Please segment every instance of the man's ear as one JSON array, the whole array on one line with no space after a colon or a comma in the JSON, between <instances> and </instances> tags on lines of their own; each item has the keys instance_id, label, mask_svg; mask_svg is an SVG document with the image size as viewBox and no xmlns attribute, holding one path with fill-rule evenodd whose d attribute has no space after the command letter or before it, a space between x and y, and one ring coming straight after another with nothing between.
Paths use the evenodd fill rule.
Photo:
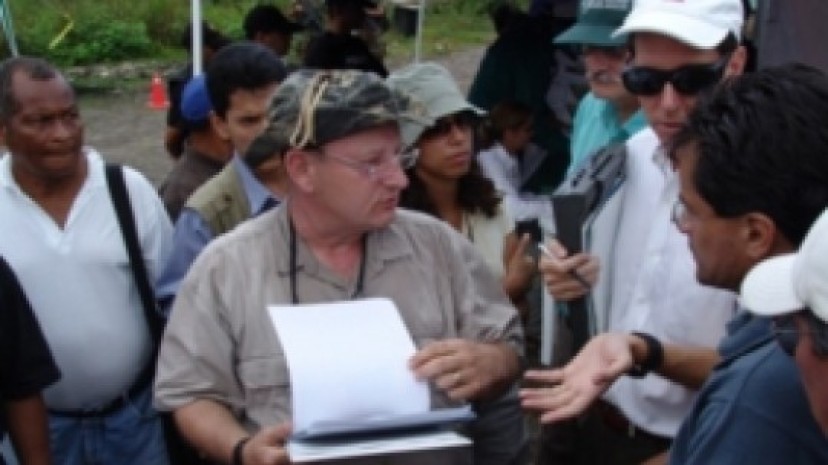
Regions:
<instances>
[{"instance_id":1,"label":"man's ear","mask_svg":"<svg viewBox=\"0 0 828 465\"><path fill-rule=\"evenodd\" d=\"M230 137L229 132L226 121L215 113L215 111L211 111L209 115L210 122L211 126L217 135L222 139L226 141L230 141Z\"/></svg>"},{"instance_id":2,"label":"man's ear","mask_svg":"<svg viewBox=\"0 0 828 465\"><path fill-rule=\"evenodd\" d=\"M306 192L313 192L315 189L315 168L309 159L310 155L306 151L295 148L290 148L283 154L283 161L286 172L290 181L299 191Z\"/></svg>"},{"instance_id":3,"label":"man's ear","mask_svg":"<svg viewBox=\"0 0 828 465\"><path fill-rule=\"evenodd\" d=\"M769 217L763 213L754 212L744 215L744 223L743 238L745 246L745 253L756 262L760 261L773 254L777 253L780 245L780 241L786 241L781 235L774 221Z\"/></svg>"}]
</instances>

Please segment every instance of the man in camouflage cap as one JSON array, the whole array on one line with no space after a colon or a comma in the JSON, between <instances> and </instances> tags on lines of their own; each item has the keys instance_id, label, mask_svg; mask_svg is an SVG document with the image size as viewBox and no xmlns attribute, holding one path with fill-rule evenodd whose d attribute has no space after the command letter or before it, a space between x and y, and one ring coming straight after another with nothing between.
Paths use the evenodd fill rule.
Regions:
<instances>
[{"instance_id":1,"label":"man in camouflage cap","mask_svg":"<svg viewBox=\"0 0 828 465\"><path fill-rule=\"evenodd\" d=\"M432 386L432 405L438 408L469 401L479 406L504 391L518 377L522 338L518 316L496 280L468 241L444 223L420 214L397 209L399 193L408 183L403 170L411 161L404 153L399 123L418 120L416 106L368 72L340 71L315 73L310 71L293 74L279 87L271 103L269 126L253 145L248 156L281 154L290 182L288 199L275 209L245 223L209 246L194 264L177 297L160 352L156 388L156 404L173 413L185 436L208 457L219 462L248 465L289 463L284 447L291 415L290 381L282 348L266 312L267 306L339 301L373 296L393 299L419 351L410 362L411 369ZM461 448L349 460L347 464L470 464L470 450Z\"/></svg>"}]
</instances>

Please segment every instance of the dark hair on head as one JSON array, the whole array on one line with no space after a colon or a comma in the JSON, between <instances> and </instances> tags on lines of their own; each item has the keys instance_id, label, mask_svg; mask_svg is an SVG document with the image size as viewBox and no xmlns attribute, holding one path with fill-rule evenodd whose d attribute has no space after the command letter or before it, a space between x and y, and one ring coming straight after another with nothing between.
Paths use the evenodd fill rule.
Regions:
<instances>
[{"instance_id":1,"label":"dark hair on head","mask_svg":"<svg viewBox=\"0 0 828 465\"><path fill-rule=\"evenodd\" d=\"M676 161L679 149L691 146L698 155L693 181L697 192L720 217L731 218L751 212L760 212L772 219L785 238L798 247L810 227L828 204L828 77L814 68L799 63L761 70L727 81L700 99L684 127L674 138L670 156Z\"/></svg>"},{"instance_id":2,"label":"dark hair on head","mask_svg":"<svg viewBox=\"0 0 828 465\"><path fill-rule=\"evenodd\" d=\"M183 120L183 126L188 130L192 132L205 132L211 130L212 127L209 119L208 118L196 120L187 120L185 117Z\"/></svg>"},{"instance_id":3,"label":"dark hair on head","mask_svg":"<svg viewBox=\"0 0 828 465\"><path fill-rule=\"evenodd\" d=\"M494 2L488 6L488 14L498 35L502 35L505 31L515 24L528 20L528 14L520 9L514 4L507 2Z\"/></svg>"},{"instance_id":4,"label":"dark hair on head","mask_svg":"<svg viewBox=\"0 0 828 465\"><path fill-rule=\"evenodd\" d=\"M257 33L269 33L283 30L279 27L287 21L287 20L281 12L276 6L268 4L260 4L253 7L246 15L243 22L243 28L245 32L245 37L249 40L253 40Z\"/></svg>"},{"instance_id":5,"label":"dark hair on head","mask_svg":"<svg viewBox=\"0 0 828 465\"><path fill-rule=\"evenodd\" d=\"M206 21L202 21L202 42L204 47L217 51L225 46L230 44L231 40L210 26ZM180 45L190 53L192 46L192 25L191 23L187 25L180 38Z\"/></svg>"},{"instance_id":6,"label":"dark hair on head","mask_svg":"<svg viewBox=\"0 0 828 465\"><path fill-rule=\"evenodd\" d=\"M531 122L533 117L533 111L529 106L517 101L504 101L495 105L483 120L478 128L478 134L480 143L482 148L487 149L502 139L503 133L507 130L513 130L518 129Z\"/></svg>"},{"instance_id":7,"label":"dark hair on head","mask_svg":"<svg viewBox=\"0 0 828 465\"><path fill-rule=\"evenodd\" d=\"M18 109L13 88L13 80L16 73L20 72L25 73L31 80L46 81L51 80L61 76L60 72L46 60L36 57L21 56L6 59L0 65L0 119L6 120L15 114Z\"/></svg>"},{"instance_id":8,"label":"dark hair on head","mask_svg":"<svg viewBox=\"0 0 828 465\"><path fill-rule=\"evenodd\" d=\"M220 50L208 64L205 75L207 90L215 112L219 117L224 118L230 105L230 95L237 90L244 90L253 91L281 81L286 77L287 71L281 59L270 49L257 43L249 42L239 42L227 46Z\"/></svg>"},{"instance_id":9,"label":"dark hair on head","mask_svg":"<svg viewBox=\"0 0 828 465\"><path fill-rule=\"evenodd\" d=\"M458 198L457 200L464 212L473 213L482 212L486 217L493 218L497 213L497 208L501 201L493 184L482 172L476 160L472 160L469 172L459 178L457 192ZM436 206L428 192L427 187L417 174L416 167L408 170L409 185L401 192L400 206L430 214L439 218Z\"/></svg>"}]
</instances>

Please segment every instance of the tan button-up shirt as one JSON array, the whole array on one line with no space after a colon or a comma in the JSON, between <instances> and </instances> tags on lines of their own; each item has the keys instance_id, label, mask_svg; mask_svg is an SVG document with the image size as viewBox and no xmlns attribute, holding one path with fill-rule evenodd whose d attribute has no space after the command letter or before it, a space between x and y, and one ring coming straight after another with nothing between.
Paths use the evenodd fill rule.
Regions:
<instances>
[{"instance_id":1,"label":"tan button-up shirt","mask_svg":"<svg viewBox=\"0 0 828 465\"><path fill-rule=\"evenodd\" d=\"M156 406L163 410L172 410L199 399L211 399L228 406L249 430L290 420L291 404L289 378L281 345L266 311L268 305L291 304L289 249L289 227L286 204L249 222L212 242L197 259L179 291L162 344L158 365L155 396ZM392 225L367 235L363 293L358 297L387 297L394 301L416 344L430 340L458 337L479 341L507 341L521 351L522 334L516 312L503 292L500 284L466 238L435 219L400 209ZM349 299L357 282L343 279L321 265L301 239L297 237L296 266L297 297L301 303L316 303ZM435 391L432 403L437 406L448 405L448 399ZM335 351L338 347L328 347L320 340L320 349ZM331 380L331 387L335 390L336 380Z\"/></svg>"}]
</instances>

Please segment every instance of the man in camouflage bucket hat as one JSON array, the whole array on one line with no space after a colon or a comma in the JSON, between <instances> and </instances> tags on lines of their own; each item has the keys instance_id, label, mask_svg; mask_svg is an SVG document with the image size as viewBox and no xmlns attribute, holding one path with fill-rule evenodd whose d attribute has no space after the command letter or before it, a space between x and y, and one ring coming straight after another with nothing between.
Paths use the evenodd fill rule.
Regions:
<instances>
[{"instance_id":1,"label":"man in camouflage bucket hat","mask_svg":"<svg viewBox=\"0 0 828 465\"><path fill-rule=\"evenodd\" d=\"M301 70L291 74L281 85L282 90L273 96L268 115L270 122L266 130L253 144L246 154L246 159L268 158L275 152L283 153L290 145L301 148L315 147L358 131L390 122L398 122L405 149L418 138L421 131L431 124L422 104L400 91L388 88L381 79L371 74L353 70L332 72L308 70ZM292 145L290 138L308 124L301 119L313 104L313 125L305 129L312 131L307 140L294 140ZM308 101L303 108L303 98L311 85L326 89L319 96L320 100L312 104Z\"/></svg>"},{"instance_id":2,"label":"man in camouflage bucket hat","mask_svg":"<svg viewBox=\"0 0 828 465\"><path fill-rule=\"evenodd\" d=\"M338 301L381 296L393 299L419 351L409 363L416 376L430 381L434 409L498 396L517 378L523 341L518 317L497 281L466 239L438 220L396 208L400 192L408 183L403 170L410 161L403 153L399 121L416 117L416 107L400 94L390 91L380 79L364 72L301 72L286 79L272 99L269 126L250 150L281 154L290 181L289 198L275 209L245 223L213 243L200 255L179 291L160 352L156 388L156 403L173 412L181 431L208 457L219 462L245 465L290 463L284 447L291 415L290 383L283 351L266 312L267 306ZM471 464L469 449L461 448L347 460L347 464Z\"/></svg>"}]
</instances>

